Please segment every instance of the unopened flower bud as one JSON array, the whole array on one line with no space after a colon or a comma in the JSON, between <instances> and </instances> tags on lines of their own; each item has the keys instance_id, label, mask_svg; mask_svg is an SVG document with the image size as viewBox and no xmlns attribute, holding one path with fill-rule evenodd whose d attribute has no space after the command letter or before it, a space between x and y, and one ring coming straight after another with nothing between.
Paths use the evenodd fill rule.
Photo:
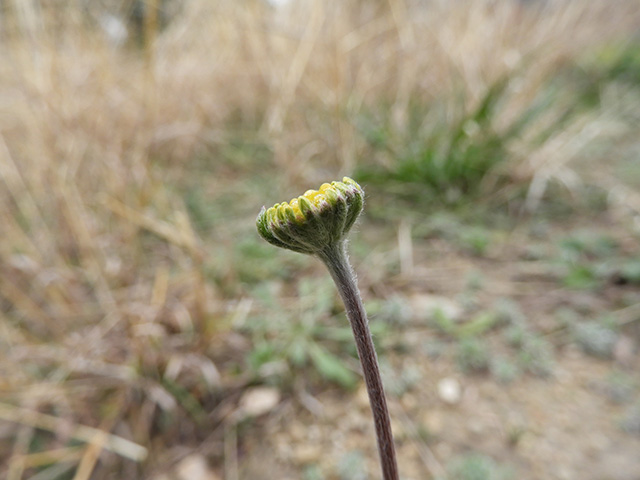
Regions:
<instances>
[{"instance_id":1,"label":"unopened flower bud","mask_svg":"<svg viewBox=\"0 0 640 480\"><path fill-rule=\"evenodd\" d=\"M315 254L331 245L343 241L362 210L364 201L364 190L353 180L345 176L341 182L336 181L321 185L318 190L308 190L304 195L293 199L288 203L284 202L267 209L263 207L256 220L258 232L265 240L276 246L302 253Z\"/></svg>"}]
</instances>

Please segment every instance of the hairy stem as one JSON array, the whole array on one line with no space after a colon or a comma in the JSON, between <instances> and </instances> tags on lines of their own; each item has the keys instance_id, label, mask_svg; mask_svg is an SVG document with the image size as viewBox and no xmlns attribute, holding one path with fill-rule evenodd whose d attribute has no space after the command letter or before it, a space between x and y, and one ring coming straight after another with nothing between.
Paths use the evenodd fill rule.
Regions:
<instances>
[{"instance_id":1,"label":"hairy stem","mask_svg":"<svg viewBox=\"0 0 640 480\"><path fill-rule=\"evenodd\" d=\"M398 480L399 476L389 414L376 354L368 323L367 317L361 299L354 274L347 257L345 242L342 241L331 245L317 255L326 265L337 287L346 308L347 315L352 328L360 360L372 410L377 438L378 447L384 480Z\"/></svg>"}]
</instances>

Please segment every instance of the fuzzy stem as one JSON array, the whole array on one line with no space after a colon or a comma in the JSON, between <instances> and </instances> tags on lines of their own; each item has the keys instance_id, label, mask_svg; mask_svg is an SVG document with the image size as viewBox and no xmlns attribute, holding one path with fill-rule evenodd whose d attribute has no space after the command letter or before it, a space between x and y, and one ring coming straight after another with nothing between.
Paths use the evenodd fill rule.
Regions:
<instances>
[{"instance_id":1,"label":"fuzzy stem","mask_svg":"<svg viewBox=\"0 0 640 480\"><path fill-rule=\"evenodd\" d=\"M337 287L346 308L347 315L352 328L373 414L382 471L384 480L398 480L399 476L389 414L376 354L366 314L357 285L355 275L348 260L345 242L341 241L332 244L317 255L326 265Z\"/></svg>"}]
</instances>

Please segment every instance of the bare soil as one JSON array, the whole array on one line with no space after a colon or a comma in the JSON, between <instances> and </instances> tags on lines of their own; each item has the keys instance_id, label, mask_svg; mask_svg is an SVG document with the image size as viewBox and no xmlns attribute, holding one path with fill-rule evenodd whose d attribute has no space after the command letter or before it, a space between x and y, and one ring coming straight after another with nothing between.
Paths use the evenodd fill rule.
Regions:
<instances>
[{"instance_id":1,"label":"bare soil","mask_svg":"<svg viewBox=\"0 0 640 480\"><path fill-rule=\"evenodd\" d=\"M640 433L637 420L640 385L638 344L640 339L639 287L619 278L615 266L601 276L598 285L588 288L570 288L562 282L564 266L555 261L560 240L584 231L611 239L616 251L602 261L622 265L639 254L637 234L625 223L605 212L575 221L564 218L547 225L545 235L536 234L535 218L524 227L501 232L481 256L473 255L436 237L413 238L413 270L395 275L382 286L365 277L365 297L369 299L379 293L399 295L411 308L410 321L402 326L391 343L402 348L385 348L381 356L390 366L384 378L388 385L410 371L414 380L404 392L389 395L401 471L403 479L445 478L456 458L475 451L493 459L498 467L490 478L614 480L640 480ZM288 396L279 405L244 429L239 440L238 470L226 472L239 478L316 479L379 478L376 447L366 394L362 385L354 393L331 387ZM457 339L449 338L434 328L424 306L444 298L465 312L462 317L490 308L499 299L508 298L518 306L532 332L552 345L552 367L545 375L520 370L511 381L504 381L488 371L463 374L456 361ZM609 315L618 324L616 340L610 354L600 357L589 354L572 336L572 325L561 324L559 311L574 311L576 324ZM505 324L482 335L492 358L515 358L520 352L508 344ZM481 277L467 306L461 298L475 275ZM438 391L443 379L460 387L452 396ZM534 259L533 250L548 252Z\"/></svg>"}]
</instances>

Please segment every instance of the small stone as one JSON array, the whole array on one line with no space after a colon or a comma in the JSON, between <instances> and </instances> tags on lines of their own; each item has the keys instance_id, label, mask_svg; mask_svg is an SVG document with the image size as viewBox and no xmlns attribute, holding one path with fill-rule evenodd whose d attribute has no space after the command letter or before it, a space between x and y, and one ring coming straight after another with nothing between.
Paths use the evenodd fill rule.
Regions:
<instances>
[{"instance_id":1,"label":"small stone","mask_svg":"<svg viewBox=\"0 0 640 480\"><path fill-rule=\"evenodd\" d=\"M456 321L461 319L463 311L462 307L457 303L446 297L433 295L421 294L416 294L411 297L409 302L412 310L414 319L421 320L431 318L436 312L440 312L449 319Z\"/></svg>"},{"instance_id":2,"label":"small stone","mask_svg":"<svg viewBox=\"0 0 640 480\"><path fill-rule=\"evenodd\" d=\"M249 417L254 416L254 417L262 415L274 409L278 404L280 400L280 393L277 389L270 387L256 387L246 391L240 401L240 412L242 416Z\"/></svg>"},{"instance_id":3,"label":"small stone","mask_svg":"<svg viewBox=\"0 0 640 480\"><path fill-rule=\"evenodd\" d=\"M406 394L401 397L401 402L404 408L408 410L412 410L418 406L418 400L415 395L411 394Z\"/></svg>"},{"instance_id":4,"label":"small stone","mask_svg":"<svg viewBox=\"0 0 640 480\"><path fill-rule=\"evenodd\" d=\"M447 377L440 380L437 387L439 397L443 401L448 404L453 405L457 404L461 400L462 388L458 380L451 377Z\"/></svg>"},{"instance_id":5,"label":"small stone","mask_svg":"<svg viewBox=\"0 0 640 480\"><path fill-rule=\"evenodd\" d=\"M356 405L361 409L369 409L370 407L369 399L367 389L364 383L359 387L355 397Z\"/></svg>"},{"instance_id":6,"label":"small stone","mask_svg":"<svg viewBox=\"0 0 640 480\"><path fill-rule=\"evenodd\" d=\"M300 423L295 423L290 426L289 433L292 439L297 442L302 441L306 438L307 432L307 426Z\"/></svg>"},{"instance_id":7,"label":"small stone","mask_svg":"<svg viewBox=\"0 0 640 480\"><path fill-rule=\"evenodd\" d=\"M322 455L322 450L320 444L314 443L316 444L299 444L295 449L293 453L293 457L298 464L310 464L317 463L321 459Z\"/></svg>"},{"instance_id":8,"label":"small stone","mask_svg":"<svg viewBox=\"0 0 640 480\"><path fill-rule=\"evenodd\" d=\"M409 435L409 433L405 427L405 424L396 419L392 417L391 420L391 425L395 440L401 442L405 440Z\"/></svg>"},{"instance_id":9,"label":"small stone","mask_svg":"<svg viewBox=\"0 0 640 480\"><path fill-rule=\"evenodd\" d=\"M470 418L467 422L467 428L469 432L478 436L481 436L486 433L487 425L479 418Z\"/></svg>"},{"instance_id":10,"label":"small stone","mask_svg":"<svg viewBox=\"0 0 640 480\"><path fill-rule=\"evenodd\" d=\"M620 365L627 368L631 368L634 363L636 346L633 338L626 335L620 335L614 346L613 352L613 356L616 362Z\"/></svg>"},{"instance_id":11,"label":"small stone","mask_svg":"<svg viewBox=\"0 0 640 480\"><path fill-rule=\"evenodd\" d=\"M439 436L444 432L445 428L445 418L440 412L436 411L428 411L421 417L422 424L430 436Z\"/></svg>"},{"instance_id":12,"label":"small stone","mask_svg":"<svg viewBox=\"0 0 640 480\"><path fill-rule=\"evenodd\" d=\"M185 458L176 466L175 473L175 477L179 480L220 480L219 476L211 470L205 458L202 455L194 454Z\"/></svg>"}]
</instances>

